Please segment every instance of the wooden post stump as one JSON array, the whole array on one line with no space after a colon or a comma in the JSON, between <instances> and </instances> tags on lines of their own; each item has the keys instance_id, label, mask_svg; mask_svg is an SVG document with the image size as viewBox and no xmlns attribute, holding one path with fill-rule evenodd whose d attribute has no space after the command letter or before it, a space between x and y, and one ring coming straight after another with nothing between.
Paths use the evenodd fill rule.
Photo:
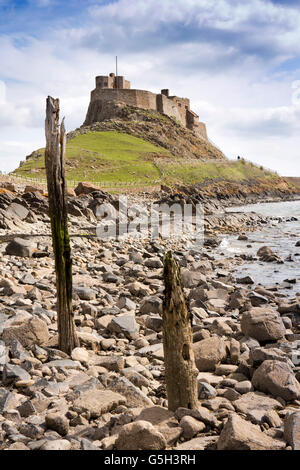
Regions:
<instances>
[{"instance_id":1,"label":"wooden post stump","mask_svg":"<svg viewBox=\"0 0 300 470\"><path fill-rule=\"evenodd\" d=\"M74 319L72 305L72 261L68 225L67 203L65 173L64 165L66 144L66 134L63 120L59 128L59 100L47 97L45 129L46 139L45 164L47 177L49 208L49 213L51 221L52 239L55 260L57 295L57 311L59 343L59 349L69 354L79 344L76 336Z\"/></svg>"},{"instance_id":2,"label":"wooden post stump","mask_svg":"<svg viewBox=\"0 0 300 470\"><path fill-rule=\"evenodd\" d=\"M175 411L178 407L183 407L191 409L196 409L198 405L197 371L194 358L192 328L190 314L187 308L185 296L182 287L180 272L180 268L173 258L170 251L165 255L164 268L164 279L165 289L163 307L163 343L164 349L165 371L168 405L169 410Z\"/></svg>"}]
</instances>

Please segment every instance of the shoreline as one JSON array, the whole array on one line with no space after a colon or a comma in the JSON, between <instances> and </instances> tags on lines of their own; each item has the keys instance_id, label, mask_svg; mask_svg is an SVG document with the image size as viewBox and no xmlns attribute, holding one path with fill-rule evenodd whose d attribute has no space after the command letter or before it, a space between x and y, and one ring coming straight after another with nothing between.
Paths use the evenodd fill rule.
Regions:
<instances>
[{"instance_id":1,"label":"shoreline","mask_svg":"<svg viewBox=\"0 0 300 470\"><path fill-rule=\"evenodd\" d=\"M139 447L137 436L142 429L149 434L144 448L175 451L232 448L232 443L224 444L225 436L238 435L233 448L289 449L298 444L286 436L292 414L300 411L300 314L300 297L296 294L292 299L273 286L254 285L250 275L237 276L233 270L247 261L244 256L217 256L218 236L213 227L226 217L232 225L235 219L237 232L242 233L241 227L256 228L266 220L257 216L221 214L219 219L213 214L209 215L204 245L201 250L189 245L186 237L179 240L100 240L88 238L78 232L86 230L87 221L95 227L96 221L93 211L97 202L113 202L113 196L100 192L81 198L70 198L70 226L77 231L78 237L71 238L73 257L73 303L75 324L80 343L70 357L58 350L55 277L51 242L43 236L49 229L46 200L40 193L32 193L22 196L0 196L3 224L7 224L6 232L15 228L20 231L40 230L40 239L21 241L16 233L14 242L0 243L0 265L2 276L0 283L0 373L1 377L0 426L0 449L39 450L61 449L68 450L124 450ZM174 412L168 411L164 374L164 357L162 341L163 259L165 252L171 248L181 268L182 283L193 321L193 347L198 374L197 378L199 407L195 410L180 408ZM273 261L258 261L276 267L280 259L274 254Z\"/></svg>"}]
</instances>

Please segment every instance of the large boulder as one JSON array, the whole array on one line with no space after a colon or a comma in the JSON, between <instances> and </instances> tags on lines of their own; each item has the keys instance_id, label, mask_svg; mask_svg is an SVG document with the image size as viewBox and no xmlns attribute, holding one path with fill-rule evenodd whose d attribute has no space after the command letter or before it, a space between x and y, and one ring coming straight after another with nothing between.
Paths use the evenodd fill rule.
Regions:
<instances>
[{"instance_id":1,"label":"large boulder","mask_svg":"<svg viewBox=\"0 0 300 470\"><path fill-rule=\"evenodd\" d=\"M7 217L12 217L12 218L16 217L22 220L26 219L29 213L29 210L23 205L14 202L10 204L6 211Z\"/></svg>"},{"instance_id":2,"label":"large boulder","mask_svg":"<svg viewBox=\"0 0 300 470\"><path fill-rule=\"evenodd\" d=\"M273 251L272 249L267 246L263 246L257 251L257 255L258 255L261 261L270 262L279 262L281 261L279 257Z\"/></svg>"},{"instance_id":3,"label":"large boulder","mask_svg":"<svg viewBox=\"0 0 300 470\"><path fill-rule=\"evenodd\" d=\"M46 415L45 420L46 425L48 430L49 429L55 431L62 436L66 436L68 434L69 430L69 422L67 418L59 413L50 413Z\"/></svg>"},{"instance_id":4,"label":"large boulder","mask_svg":"<svg viewBox=\"0 0 300 470\"><path fill-rule=\"evenodd\" d=\"M213 449L214 451L217 439L217 436L204 436L202 437L197 437L187 441L180 444L172 450L184 451L205 450L209 449L209 450Z\"/></svg>"},{"instance_id":5,"label":"large boulder","mask_svg":"<svg viewBox=\"0 0 300 470\"><path fill-rule=\"evenodd\" d=\"M20 238L16 238L10 242L6 247L6 251L5 249L6 254L14 256L23 257L32 257L33 254L36 249L36 245L32 240L28 240Z\"/></svg>"},{"instance_id":6,"label":"large boulder","mask_svg":"<svg viewBox=\"0 0 300 470\"><path fill-rule=\"evenodd\" d=\"M159 297L155 296L151 296L143 299L140 304L140 313L143 314L158 313L162 313L162 301Z\"/></svg>"},{"instance_id":7,"label":"large boulder","mask_svg":"<svg viewBox=\"0 0 300 470\"><path fill-rule=\"evenodd\" d=\"M255 388L263 392L268 393L276 397L280 397L287 401L291 401L300 398L300 385L295 376L292 369L288 364L281 361L273 360L265 360L254 373L252 379L252 383Z\"/></svg>"},{"instance_id":8,"label":"large boulder","mask_svg":"<svg viewBox=\"0 0 300 470\"><path fill-rule=\"evenodd\" d=\"M24 296L27 294L27 290L22 286L17 285L16 283L9 279L2 279L0 282L0 287L4 289L3 290L4 295L10 296L16 294L21 295L19 296Z\"/></svg>"},{"instance_id":9,"label":"large boulder","mask_svg":"<svg viewBox=\"0 0 300 470\"><path fill-rule=\"evenodd\" d=\"M245 336L249 336L258 340L259 341L269 341L278 340L284 337L286 330L284 325L278 312L271 308L254 307L249 311L243 313L241 321L241 325L242 331Z\"/></svg>"},{"instance_id":10,"label":"large boulder","mask_svg":"<svg viewBox=\"0 0 300 470\"><path fill-rule=\"evenodd\" d=\"M110 331L114 333L122 333L129 339L136 339L138 336L139 326L136 322L135 317L132 315L121 315L113 318L107 328Z\"/></svg>"},{"instance_id":11,"label":"large boulder","mask_svg":"<svg viewBox=\"0 0 300 470\"><path fill-rule=\"evenodd\" d=\"M226 348L224 340L216 336L214 336L202 340L198 342L194 343L193 347L194 351L196 366L200 372L210 371L214 371L216 366L222 362L226 357Z\"/></svg>"},{"instance_id":12,"label":"large boulder","mask_svg":"<svg viewBox=\"0 0 300 470\"><path fill-rule=\"evenodd\" d=\"M217 450L280 450L285 448L285 443L281 441L272 438L261 431L259 426L253 424L243 419L237 414L233 413L229 417L220 435L217 445Z\"/></svg>"},{"instance_id":13,"label":"large boulder","mask_svg":"<svg viewBox=\"0 0 300 470\"><path fill-rule=\"evenodd\" d=\"M17 326L12 326L8 327L3 330L2 338L6 345L10 344L11 340L16 340L20 342L22 346L29 349L36 345L40 346L47 343L50 337L47 325L44 321L38 318L33 317L22 324Z\"/></svg>"},{"instance_id":14,"label":"large boulder","mask_svg":"<svg viewBox=\"0 0 300 470\"><path fill-rule=\"evenodd\" d=\"M158 431L155 428L150 422L140 420L123 426L115 443L115 448L118 450L162 450L166 448L166 441L163 435Z\"/></svg>"},{"instance_id":15,"label":"large boulder","mask_svg":"<svg viewBox=\"0 0 300 470\"><path fill-rule=\"evenodd\" d=\"M300 450L300 411L296 411L296 412L289 413L285 416L284 425L284 436L287 442L291 445L293 450Z\"/></svg>"},{"instance_id":16,"label":"large boulder","mask_svg":"<svg viewBox=\"0 0 300 470\"><path fill-rule=\"evenodd\" d=\"M265 416L267 411L274 411L281 408L282 406L280 402L260 392L249 392L234 401L234 406L237 412L243 413L251 421L255 424L258 424L262 422Z\"/></svg>"},{"instance_id":17,"label":"large boulder","mask_svg":"<svg viewBox=\"0 0 300 470\"><path fill-rule=\"evenodd\" d=\"M85 181L85 182L78 183L77 187L75 188L75 192L76 196L79 196L88 194L92 193L96 191L98 192L100 196L104 196L105 194L101 189L100 187L95 185L96 184L89 183Z\"/></svg>"},{"instance_id":18,"label":"large boulder","mask_svg":"<svg viewBox=\"0 0 300 470\"><path fill-rule=\"evenodd\" d=\"M75 410L79 413L88 412L90 413L91 418L97 418L103 414L108 412L117 407L118 405L122 405L126 403L126 398L118 393L116 393L110 390L100 390L94 389L82 393L80 397L75 400L73 406Z\"/></svg>"},{"instance_id":19,"label":"large boulder","mask_svg":"<svg viewBox=\"0 0 300 470\"><path fill-rule=\"evenodd\" d=\"M82 195L86 195L91 193L95 191L101 191L101 188L91 183L87 182L80 182L75 189L75 193L77 196Z\"/></svg>"},{"instance_id":20,"label":"large boulder","mask_svg":"<svg viewBox=\"0 0 300 470\"><path fill-rule=\"evenodd\" d=\"M146 407L153 406L153 402L137 387L126 378L124 377L116 377L109 385L109 389L120 394L126 398L126 404L129 408Z\"/></svg>"},{"instance_id":21,"label":"large boulder","mask_svg":"<svg viewBox=\"0 0 300 470\"><path fill-rule=\"evenodd\" d=\"M94 290L88 287L78 286L73 286L73 293L77 295L78 295L79 299L87 301L94 300L96 297L97 292Z\"/></svg>"}]
</instances>

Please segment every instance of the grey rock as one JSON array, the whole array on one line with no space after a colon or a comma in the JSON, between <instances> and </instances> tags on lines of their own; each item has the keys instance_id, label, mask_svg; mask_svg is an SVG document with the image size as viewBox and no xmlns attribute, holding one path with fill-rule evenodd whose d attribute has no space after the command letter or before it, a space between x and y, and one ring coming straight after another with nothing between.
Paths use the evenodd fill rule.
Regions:
<instances>
[{"instance_id":1,"label":"grey rock","mask_svg":"<svg viewBox=\"0 0 300 470\"><path fill-rule=\"evenodd\" d=\"M108 330L112 332L123 333L127 338L132 339L136 339L138 335L138 332L139 328L137 324L133 315L122 315L114 317L108 326Z\"/></svg>"},{"instance_id":2,"label":"grey rock","mask_svg":"<svg viewBox=\"0 0 300 470\"><path fill-rule=\"evenodd\" d=\"M17 365L10 364L6 364L3 369L3 375L2 379L4 384L9 384L13 382L20 381L20 380L29 381L31 378L30 374L27 372L21 367Z\"/></svg>"},{"instance_id":3,"label":"grey rock","mask_svg":"<svg viewBox=\"0 0 300 470\"><path fill-rule=\"evenodd\" d=\"M276 440L268 436L261 431L259 427L246 421L236 414L232 413L229 417L220 435L217 446L218 450L279 450L285 448L285 443L282 441Z\"/></svg>"},{"instance_id":4,"label":"grey rock","mask_svg":"<svg viewBox=\"0 0 300 470\"><path fill-rule=\"evenodd\" d=\"M71 444L68 440L62 439L58 439L56 440L47 441L40 447L40 451L41 450L63 451L70 450L71 448Z\"/></svg>"},{"instance_id":5,"label":"grey rock","mask_svg":"<svg viewBox=\"0 0 300 470\"><path fill-rule=\"evenodd\" d=\"M136 308L136 303L132 301L132 300L127 297L123 296L121 296L118 301L117 304L118 308L121 309L126 308L124 309L131 310L135 310Z\"/></svg>"},{"instance_id":6,"label":"grey rock","mask_svg":"<svg viewBox=\"0 0 300 470\"><path fill-rule=\"evenodd\" d=\"M93 300L96 298L96 293L93 289L86 287L80 287L82 286L75 287L74 285L73 290L73 292L78 295L79 298L86 301Z\"/></svg>"},{"instance_id":7,"label":"grey rock","mask_svg":"<svg viewBox=\"0 0 300 470\"><path fill-rule=\"evenodd\" d=\"M166 448L166 441L163 435L158 431L155 428L150 422L144 421L137 421L123 426L115 443L116 450L162 450Z\"/></svg>"},{"instance_id":8,"label":"grey rock","mask_svg":"<svg viewBox=\"0 0 300 470\"><path fill-rule=\"evenodd\" d=\"M120 394L110 390L89 390L84 392L74 401L73 408L79 413L88 412L92 418L96 418L109 411L117 407L118 405L126 403L126 398Z\"/></svg>"},{"instance_id":9,"label":"grey rock","mask_svg":"<svg viewBox=\"0 0 300 470\"><path fill-rule=\"evenodd\" d=\"M241 321L241 326L243 334L251 337L261 341L277 340L283 338L286 331L283 323L280 316L277 311L269 307L264 308L262 307L255 307L250 311L243 313Z\"/></svg>"},{"instance_id":10,"label":"grey rock","mask_svg":"<svg viewBox=\"0 0 300 470\"><path fill-rule=\"evenodd\" d=\"M162 319L160 316L148 316L145 323L146 327L154 331L158 332L162 331L163 320Z\"/></svg>"},{"instance_id":11,"label":"grey rock","mask_svg":"<svg viewBox=\"0 0 300 470\"><path fill-rule=\"evenodd\" d=\"M28 240L20 238L16 238L10 242L6 247L6 251L5 249L6 254L14 256L23 257L32 257L33 254L36 248L36 244L30 240Z\"/></svg>"},{"instance_id":12,"label":"grey rock","mask_svg":"<svg viewBox=\"0 0 300 470\"><path fill-rule=\"evenodd\" d=\"M200 432L204 431L205 427L206 427L204 423L198 420L197 420L191 416L184 416L180 421L179 425L183 430L183 437L187 439L190 439Z\"/></svg>"},{"instance_id":13,"label":"grey rock","mask_svg":"<svg viewBox=\"0 0 300 470\"><path fill-rule=\"evenodd\" d=\"M226 352L225 342L220 338L215 336L200 341L193 344L196 365L199 371L214 371L216 366L222 362L226 357L227 353Z\"/></svg>"},{"instance_id":14,"label":"grey rock","mask_svg":"<svg viewBox=\"0 0 300 470\"><path fill-rule=\"evenodd\" d=\"M62 436L66 436L68 434L69 428L69 422L67 418L59 413L49 413L48 415L47 413L45 420L47 428L55 431Z\"/></svg>"},{"instance_id":15,"label":"grey rock","mask_svg":"<svg viewBox=\"0 0 300 470\"><path fill-rule=\"evenodd\" d=\"M205 399L214 398L217 394L217 392L215 388L209 384L208 383L199 381L198 384L198 398L201 399Z\"/></svg>"},{"instance_id":16,"label":"grey rock","mask_svg":"<svg viewBox=\"0 0 300 470\"><path fill-rule=\"evenodd\" d=\"M233 402L235 410L246 415L252 422L257 423L261 423L265 415L266 411L281 409L281 403L277 400L266 395L260 392L249 392L244 394L238 399Z\"/></svg>"},{"instance_id":17,"label":"grey rock","mask_svg":"<svg viewBox=\"0 0 300 470\"><path fill-rule=\"evenodd\" d=\"M162 300L158 297L154 296L150 296L143 299L140 305L140 313L143 314L158 313L162 313Z\"/></svg>"},{"instance_id":18,"label":"grey rock","mask_svg":"<svg viewBox=\"0 0 300 470\"><path fill-rule=\"evenodd\" d=\"M8 356L8 349L2 341L0 341L0 367L2 364L2 366L7 363L9 359Z\"/></svg>"},{"instance_id":19,"label":"grey rock","mask_svg":"<svg viewBox=\"0 0 300 470\"><path fill-rule=\"evenodd\" d=\"M132 408L143 406L143 407L148 406L153 406L153 402L138 388L134 385L125 377L121 377L113 380L109 385L109 389L120 394L127 399L126 403L128 407Z\"/></svg>"},{"instance_id":20,"label":"grey rock","mask_svg":"<svg viewBox=\"0 0 300 470\"><path fill-rule=\"evenodd\" d=\"M269 393L276 397L280 397L284 400L289 401L300 398L300 384L297 380L290 366L284 362L273 360L265 360L254 373L252 379L252 383L255 388L263 392Z\"/></svg>"},{"instance_id":21,"label":"grey rock","mask_svg":"<svg viewBox=\"0 0 300 470\"><path fill-rule=\"evenodd\" d=\"M284 436L287 442L291 445L293 450L300 450L300 411L296 411L296 412L289 413L285 416L284 423Z\"/></svg>"}]
</instances>

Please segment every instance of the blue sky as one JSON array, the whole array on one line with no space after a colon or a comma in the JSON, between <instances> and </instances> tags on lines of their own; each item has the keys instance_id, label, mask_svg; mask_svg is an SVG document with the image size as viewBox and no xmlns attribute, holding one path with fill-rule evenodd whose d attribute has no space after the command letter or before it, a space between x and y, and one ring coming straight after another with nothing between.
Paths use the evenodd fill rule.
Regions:
<instances>
[{"instance_id":1,"label":"blue sky","mask_svg":"<svg viewBox=\"0 0 300 470\"><path fill-rule=\"evenodd\" d=\"M295 0L90 0L0 0L0 170L11 170L34 149L44 145L44 130L45 100L48 94L61 98L61 106L69 130L81 125L85 116L95 76L113 71L115 55L119 56L119 71L131 80L133 88L149 89L155 91L168 87L174 94L191 97L192 107L207 124L209 137L231 158L238 154L276 170L283 175L300 175L300 2Z\"/></svg>"}]
</instances>

